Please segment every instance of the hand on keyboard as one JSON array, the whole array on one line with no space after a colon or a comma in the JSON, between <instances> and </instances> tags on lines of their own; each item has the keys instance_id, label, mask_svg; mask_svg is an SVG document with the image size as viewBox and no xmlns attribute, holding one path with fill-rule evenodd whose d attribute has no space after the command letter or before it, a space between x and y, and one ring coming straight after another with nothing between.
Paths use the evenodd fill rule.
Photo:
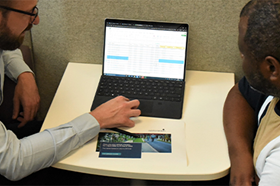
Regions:
<instances>
[{"instance_id":1,"label":"hand on keyboard","mask_svg":"<svg viewBox=\"0 0 280 186\"><path fill-rule=\"evenodd\" d=\"M99 123L100 124L100 128L104 128L125 127L132 127L136 124L129 118L139 116L142 112L138 109L137 109L140 103L138 100L134 100L130 101L130 100L122 96L119 96L101 105L91 112L90 113Z\"/></svg>"}]
</instances>

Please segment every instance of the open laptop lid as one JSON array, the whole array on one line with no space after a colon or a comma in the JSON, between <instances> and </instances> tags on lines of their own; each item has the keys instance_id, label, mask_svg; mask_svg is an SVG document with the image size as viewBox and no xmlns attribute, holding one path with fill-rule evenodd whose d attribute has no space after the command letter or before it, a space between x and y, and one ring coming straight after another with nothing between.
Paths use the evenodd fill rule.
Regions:
<instances>
[{"instance_id":1,"label":"open laptop lid","mask_svg":"<svg viewBox=\"0 0 280 186\"><path fill-rule=\"evenodd\" d=\"M103 63L103 75L125 77L146 78L182 81L185 81L187 51L188 35L188 24L180 23L153 22L129 20L107 19L105 21L104 50Z\"/></svg>"}]
</instances>

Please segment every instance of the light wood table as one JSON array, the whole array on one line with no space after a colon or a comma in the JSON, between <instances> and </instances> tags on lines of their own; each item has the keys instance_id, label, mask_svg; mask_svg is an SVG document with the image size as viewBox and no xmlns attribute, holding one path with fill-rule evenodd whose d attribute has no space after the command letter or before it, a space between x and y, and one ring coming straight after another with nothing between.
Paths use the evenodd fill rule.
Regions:
<instances>
[{"instance_id":1,"label":"light wood table","mask_svg":"<svg viewBox=\"0 0 280 186\"><path fill-rule=\"evenodd\" d=\"M100 175L135 179L152 180L175 180L179 181L212 180L220 178L228 174L230 166L226 140L223 128L222 115L223 105L228 92L234 84L234 74L230 73L225 73L194 71L187 71L186 78L186 86L183 110L183 116L181 120L163 119L149 118L152 120L166 121L171 122L185 122L185 139L181 141L186 148L186 153L185 155L187 164L178 165L176 168L168 162L163 162L165 168L149 168L149 166L138 167L130 166L131 160L121 160L126 162L124 166L119 165L116 160L113 161L109 160L105 163L96 156L95 147L96 143L92 140L81 148L73 152L53 166L54 167L67 170ZM91 106L102 70L102 66L98 64L74 63L69 62L46 117L43 125L42 130L60 125L70 121L76 117L90 111L89 110ZM139 117L144 121L150 120L144 117Z\"/></svg>"}]
</instances>

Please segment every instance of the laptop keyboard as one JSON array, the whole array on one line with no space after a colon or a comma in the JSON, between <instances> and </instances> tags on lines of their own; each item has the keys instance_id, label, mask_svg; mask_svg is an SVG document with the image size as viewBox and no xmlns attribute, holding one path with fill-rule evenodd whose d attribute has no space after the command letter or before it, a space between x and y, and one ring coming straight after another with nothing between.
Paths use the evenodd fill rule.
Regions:
<instances>
[{"instance_id":1,"label":"laptop keyboard","mask_svg":"<svg viewBox=\"0 0 280 186\"><path fill-rule=\"evenodd\" d=\"M102 76L99 85L97 92L97 95L104 96L108 96L115 97L121 95L131 99L139 99L156 100L173 101L178 102L182 101L183 97L184 89L184 81L177 81L157 80L149 79L133 78L110 76Z\"/></svg>"}]
</instances>

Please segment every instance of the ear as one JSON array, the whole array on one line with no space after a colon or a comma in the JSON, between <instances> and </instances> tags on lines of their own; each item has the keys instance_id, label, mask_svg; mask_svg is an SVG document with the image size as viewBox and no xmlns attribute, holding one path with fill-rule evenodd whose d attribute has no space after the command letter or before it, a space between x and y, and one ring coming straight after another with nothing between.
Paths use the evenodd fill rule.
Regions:
<instances>
[{"instance_id":1,"label":"ear","mask_svg":"<svg viewBox=\"0 0 280 186\"><path fill-rule=\"evenodd\" d=\"M279 84L280 80L280 62L275 58L271 56L267 56L264 61L265 69L266 73L269 75L269 79L273 82L278 82Z\"/></svg>"}]
</instances>

